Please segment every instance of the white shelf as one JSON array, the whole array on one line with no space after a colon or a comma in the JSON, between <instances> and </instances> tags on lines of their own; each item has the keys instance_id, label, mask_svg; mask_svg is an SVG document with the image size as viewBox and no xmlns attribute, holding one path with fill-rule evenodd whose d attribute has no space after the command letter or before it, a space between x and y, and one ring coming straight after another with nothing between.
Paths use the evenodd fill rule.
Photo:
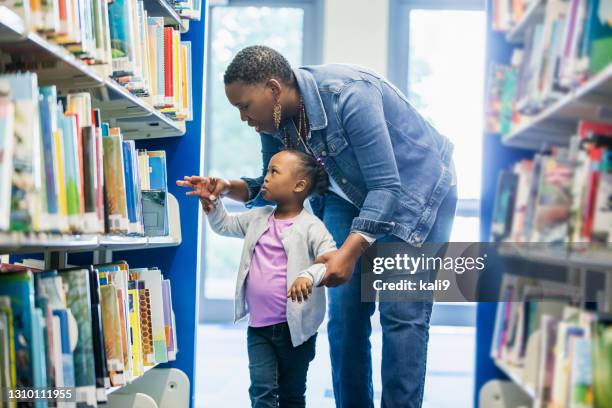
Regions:
<instances>
[{"instance_id":1,"label":"white shelf","mask_svg":"<svg viewBox=\"0 0 612 408\"><path fill-rule=\"evenodd\" d=\"M178 28L184 33L188 27L187 20L181 19L178 13L167 1L163 0L144 0L144 7L147 12L149 17L164 17L164 25L172 25Z\"/></svg>"},{"instance_id":2,"label":"white shelf","mask_svg":"<svg viewBox=\"0 0 612 408\"><path fill-rule=\"evenodd\" d=\"M499 247L499 253L504 256L518 258L529 261L562 266L570 266L578 268L582 268L612 271L612 249L603 247L599 248L594 245L588 244L569 244L557 247L556 248L543 243L535 243L529 248L529 244L509 243L502 243Z\"/></svg>"},{"instance_id":3,"label":"white shelf","mask_svg":"<svg viewBox=\"0 0 612 408\"><path fill-rule=\"evenodd\" d=\"M155 366L145 366L142 375L131 380L131 382L125 385L121 386L112 387L106 390L107 395L108 395L125 387L126 387L144 377L147 373L148 372L157 366L158 365L153 365Z\"/></svg>"},{"instance_id":4,"label":"white shelf","mask_svg":"<svg viewBox=\"0 0 612 408\"><path fill-rule=\"evenodd\" d=\"M506 145L538 150L545 144L554 145L567 145L571 136L575 134L580 120L586 120L612 122L612 64L582 85L571 91L560 99L536 115L524 118L524 123L508 134L502 136L502 140Z\"/></svg>"},{"instance_id":5,"label":"white shelf","mask_svg":"<svg viewBox=\"0 0 612 408\"><path fill-rule=\"evenodd\" d=\"M95 250L107 250L118 251L157 248L177 246L181 244L181 239L170 236L164 237L138 237L103 235L68 235L41 233L33 234L11 233L4 233L0 232L0 254L11 253L35 253L49 251L81 252Z\"/></svg>"},{"instance_id":6,"label":"white shelf","mask_svg":"<svg viewBox=\"0 0 612 408\"><path fill-rule=\"evenodd\" d=\"M526 10L522 18L513 28L508 31L506 35L506 39L509 43L514 44L522 44L524 40L526 29L540 18L542 17L544 10L544 4L543 0L534 0L530 7Z\"/></svg>"},{"instance_id":7,"label":"white shelf","mask_svg":"<svg viewBox=\"0 0 612 408\"><path fill-rule=\"evenodd\" d=\"M40 85L56 85L60 91L81 90L86 89L92 91L94 107L100 108L103 120L112 122L112 126L120 126L126 139L136 139L180 136L185 133L185 122L174 121L157 110L145 100L134 95L110 78L102 65L88 65L74 56L64 48L47 40L36 32L29 32L18 15L4 6L0 6L0 50L13 54L32 55L36 57L37 62L48 62L52 66L36 70ZM161 4L165 0L147 0L147 4ZM162 5L155 9L162 14ZM177 14L175 17L167 17L171 20L176 17L180 21Z\"/></svg>"},{"instance_id":8,"label":"white shelf","mask_svg":"<svg viewBox=\"0 0 612 408\"><path fill-rule=\"evenodd\" d=\"M505 362L499 359L494 359L496 366L502 371L516 384L531 398L534 399L535 397L535 391L533 387L523 381L521 368L517 367L513 367L509 365Z\"/></svg>"}]
</instances>

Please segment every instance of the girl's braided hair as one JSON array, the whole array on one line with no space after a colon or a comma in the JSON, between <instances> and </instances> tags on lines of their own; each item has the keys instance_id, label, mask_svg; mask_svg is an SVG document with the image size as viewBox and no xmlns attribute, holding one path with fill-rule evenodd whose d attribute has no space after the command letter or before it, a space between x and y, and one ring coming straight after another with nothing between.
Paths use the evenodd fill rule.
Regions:
<instances>
[{"instance_id":1,"label":"girl's braided hair","mask_svg":"<svg viewBox=\"0 0 612 408\"><path fill-rule=\"evenodd\" d=\"M300 175L305 177L310 182L306 192L307 196L313 195L322 196L327 192L329 185L328 175L324 167L312 156L298 150L290 149L285 149L298 157L300 168L298 171Z\"/></svg>"}]
</instances>

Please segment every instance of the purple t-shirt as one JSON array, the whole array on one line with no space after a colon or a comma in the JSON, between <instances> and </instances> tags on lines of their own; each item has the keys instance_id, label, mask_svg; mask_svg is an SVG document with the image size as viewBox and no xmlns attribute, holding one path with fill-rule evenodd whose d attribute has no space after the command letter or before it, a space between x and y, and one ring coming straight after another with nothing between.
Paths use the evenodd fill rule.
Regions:
<instances>
[{"instance_id":1,"label":"purple t-shirt","mask_svg":"<svg viewBox=\"0 0 612 408\"><path fill-rule=\"evenodd\" d=\"M268 221L268 229L260 238L256 244L252 258L246 284L246 300L250 313L250 319L249 326L254 327L262 327L286 322L287 285L287 257L281 239L282 232L291 226L294 220L277 220L272 213Z\"/></svg>"}]
</instances>

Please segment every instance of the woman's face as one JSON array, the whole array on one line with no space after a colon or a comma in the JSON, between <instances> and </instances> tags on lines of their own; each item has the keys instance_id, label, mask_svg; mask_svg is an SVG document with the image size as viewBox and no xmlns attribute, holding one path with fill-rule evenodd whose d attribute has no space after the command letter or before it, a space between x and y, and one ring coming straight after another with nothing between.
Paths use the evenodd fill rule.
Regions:
<instances>
[{"instance_id":1,"label":"woman's face","mask_svg":"<svg viewBox=\"0 0 612 408\"><path fill-rule=\"evenodd\" d=\"M246 122L258 132L273 134L276 130L273 118L273 109L276 101L279 97L280 89L276 86L277 81L271 80L265 83L253 84L248 84L242 81L236 81L225 86L226 95L230 103L239 109L241 120Z\"/></svg>"}]
</instances>

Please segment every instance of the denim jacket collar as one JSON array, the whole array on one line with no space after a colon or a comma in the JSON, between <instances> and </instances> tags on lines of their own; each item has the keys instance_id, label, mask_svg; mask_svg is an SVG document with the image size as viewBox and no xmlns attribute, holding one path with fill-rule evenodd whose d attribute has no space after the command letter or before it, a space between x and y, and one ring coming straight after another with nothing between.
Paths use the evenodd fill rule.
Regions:
<instances>
[{"instance_id":1,"label":"denim jacket collar","mask_svg":"<svg viewBox=\"0 0 612 408\"><path fill-rule=\"evenodd\" d=\"M310 130L314 131L326 128L328 124L324 106L319 93L317 84L312 74L304 69L299 68L294 70L300 92L303 98L309 123Z\"/></svg>"}]
</instances>

